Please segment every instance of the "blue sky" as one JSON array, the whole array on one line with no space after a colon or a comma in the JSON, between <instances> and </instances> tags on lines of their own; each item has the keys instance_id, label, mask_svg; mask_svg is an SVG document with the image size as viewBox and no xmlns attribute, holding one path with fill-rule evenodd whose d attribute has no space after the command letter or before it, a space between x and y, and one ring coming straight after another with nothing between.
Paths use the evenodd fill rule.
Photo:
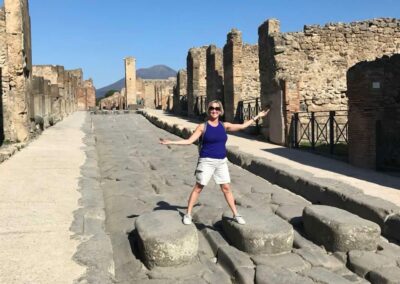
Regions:
<instances>
[{"instance_id":1,"label":"blue sky","mask_svg":"<svg viewBox=\"0 0 400 284\"><path fill-rule=\"evenodd\" d=\"M318 0L247 0L139 0L30 0L30 9L32 32L33 64L60 64L69 69L82 67L86 78L92 77L97 88L102 87L122 78L124 74L123 57L128 56L135 56L137 60L137 68L148 67L157 64L164 64L176 69L185 68L187 51L190 47L204 45L213 43L220 47L224 45L227 33L234 27L242 31L244 42L257 43L257 27L268 18L278 18L281 23L281 31L300 31L305 24L324 24L328 22L348 22L379 17L400 17L400 0Z\"/></svg>"}]
</instances>

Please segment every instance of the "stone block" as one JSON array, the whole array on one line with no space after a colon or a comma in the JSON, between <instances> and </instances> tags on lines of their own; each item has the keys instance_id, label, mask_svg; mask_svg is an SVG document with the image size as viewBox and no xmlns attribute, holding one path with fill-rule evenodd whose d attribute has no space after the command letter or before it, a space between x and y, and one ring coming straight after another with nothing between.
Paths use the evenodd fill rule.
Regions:
<instances>
[{"instance_id":1,"label":"stone block","mask_svg":"<svg viewBox=\"0 0 400 284\"><path fill-rule=\"evenodd\" d=\"M383 267L378 269L377 269L370 272L368 276L368 279L371 283L376 284L396 284L400 283L400 268L398 267Z\"/></svg>"},{"instance_id":2,"label":"stone block","mask_svg":"<svg viewBox=\"0 0 400 284\"><path fill-rule=\"evenodd\" d=\"M254 284L255 273L255 269L253 268L242 267L235 271L234 278L234 283L243 284Z\"/></svg>"},{"instance_id":3,"label":"stone block","mask_svg":"<svg viewBox=\"0 0 400 284\"><path fill-rule=\"evenodd\" d=\"M315 267L305 273L305 277L306 276L313 280L314 282L322 284L328 284L332 283L339 284L351 284L352 282L344 278L343 277L328 270L320 267Z\"/></svg>"},{"instance_id":4,"label":"stone block","mask_svg":"<svg viewBox=\"0 0 400 284\"><path fill-rule=\"evenodd\" d=\"M368 250L375 250L380 236L380 227L376 224L370 221L361 218L344 210L328 206L318 205L313 205L305 208L303 212L303 226L308 237L318 244L323 245L327 250L332 251Z\"/></svg>"},{"instance_id":5,"label":"stone block","mask_svg":"<svg viewBox=\"0 0 400 284\"><path fill-rule=\"evenodd\" d=\"M343 263L333 256L331 256L327 254L321 249L316 250L314 249L307 248L304 248L300 249L294 249L293 252L299 255L305 260L310 263L313 267L321 267L334 271L339 270L344 268L345 266Z\"/></svg>"},{"instance_id":6,"label":"stone block","mask_svg":"<svg viewBox=\"0 0 400 284\"><path fill-rule=\"evenodd\" d=\"M147 266L151 268L155 266L177 266L188 263L197 255L198 247L198 238L197 231L194 225L183 225L179 214L175 211L166 211L161 210L141 215L136 220L135 225L137 232L139 241L139 245L143 259Z\"/></svg>"},{"instance_id":7,"label":"stone block","mask_svg":"<svg viewBox=\"0 0 400 284\"><path fill-rule=\"evenodd\" d=\"M247 221L246 225L241 225L234 221L232 217L232 213L227 211L223 215L222 220L224 232L234 246L243 251L255 254L274 254L288 252L291 250L293 243L293 229L291 225L279 217L273 214L260 214L257 210L250 208L240 208L241 213Z\"/></svg>"},{"instance_id":8,"label":"stone block","mask_svg":"<svg viewBox=\"0 0 400 284\"><path fill-rule=\"evenodd\" d=\"M265 265L260 265L256 267L255 282L257 284L274 284L278 283L293 284L310 284L315 283L311 279L297 274L288 270L281 268L273 267Z\"/></svg>"},{"instance_id":9,"label":"stone block","mask_svg":"<svg viewBox=\"0 0 400 284\"><path fill-rule=\"evenodd\" d=\"M396 239L394 240L400 241L400 214L396 214L394 215L393 215L388 218L387 219L384 224L384 235L389 238Z\"/></svg>"},{"instance_id":10,"label":"stone block","mask_svg":"<svg viewBox=\"0 0 400 284\"><path fill-rule=\"evenodd\" d=\"M253 261L256 265L265 265L273 267L283 268L293 272L299 272L307 270L311 268L311 264L307 262L301 257L297 254L291 253L276 255L258 255L251 257Z\"/></svg>"},{"instance_id":11,"label":"stone block","mask_svg":"<svg viewBox=\"0 0 400 284\"><path fill-rule=\"evenodd\" d=\"M240 268L247 268L254 269L254 265L249 256L241 251L231 246L223 246L218 249L217 258L218 263L230 274L232 275Z\"/></svg>"},{"instance_id":12,"label":"stone block","mask_svg":"<svg viewBox=\"0 0 400 284\"><path fill-rule=\"evenodd\" d=\"M306 205L302 205L294 204L288 205L284 204L284 205L279 206L275 213L277 215L290 223L294 226L300 226L302 223L302 214L304 209Z\"/></svg>"},{"instance_id":13,"label":"stone block","mask_svg":"<svg viewBox=\"0 0 400 284\"><path fill-rule=\"evenodd\" d=\"M214 255L217 255L218 250L222 247L229 246L229 245L225 239L223 238L219 232L208 228L206 228L202 230L202 231L210 246L214 253Z\"/></svg>"},{"instance_id":14,"label":"stone block","mask_svg":"<svg viewBox=\"0 0 400 284\"><path fill-rule=\"evenodd\" d=\"M387 256L377 254L373 252L359 251L349 251L348 266L353 272L364 278L368 272L375 270L375 271L385 267L396 267L397 264L395 259L391 258Z\"/></svg>"}]
</instances>

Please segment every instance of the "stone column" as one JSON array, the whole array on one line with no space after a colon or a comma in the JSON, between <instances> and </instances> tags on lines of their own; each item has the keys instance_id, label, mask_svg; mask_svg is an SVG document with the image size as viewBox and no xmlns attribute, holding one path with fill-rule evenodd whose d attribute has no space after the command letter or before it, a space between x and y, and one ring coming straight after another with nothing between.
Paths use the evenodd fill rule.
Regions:
<instances>
[{"instance_id":1,"label":"stone column","mask_svg":"<svg viewBox=\"0 0 400 284\"><path fill-rule=\"evenodd\" d=\"M224 78L224 86L225 120L231 122L235 120L235 112L239 102L241 100L242 84L241 85L242 77L242 70L241 61L243 44L242 39L242 34L239 30L233 29L227 34L227 41L224 47L223 52Z\"/></svg>"},{"instance_id":2,"label":"stone column","mask_svg":"<svg viewBox=\"0 0 400 284\"><path fill-rule=\"evenodd\" d=\"M285 144L285 128L283 108L285 102L283 96L282 82L278 82L275 78L276 59L275 61L273 34L279 34L280 28L280 22L275 19L268 19L258 28L259 60L259 64L261 88L261 101L262 105L269 103L271 103L271 109L269 114L263 123L263 128L261 129L261 133L272 142L279 144Z\"/></svg>"},{"instance_id":3,"label":"stone column","mask_svg":"<svg viewBox=\"0 0 400 284\"><path fill-rule=\"evenodd\" d=\"M220 100L224 105L224 101L223 66L223 54L222 49L218 48L214 45L210 45L207 50L207 73L206 77L207 81L207 101L209 102L213 100Z\"/></svg>"},{"instance_id":4,"label":"stone column","mask_svg":"<svg viewBox=\"0 0 400 284\"><path fill-rule=\"evenodd\" d=\"M207 46L196 48L191 48L188 53L187 58L187 92L188 112L188 116L192 117L197 115L196 110L197 106L196 103L197 97L203 96L206 97L206 52Z\"/></svg>"},{"instance_id":5,"label":"stone column","mask_svg":"<svg viewBox=\"0 0 400 284\"><path fill-rule=\"evenodd\" d=\"M7 50L6 54L7 58L7 68L3 70L8 81L3 83L8 84L7 92L3 94L4 128L5 139L12 141L26 141L29 137L30 130L31 106L30 108L31 100L32 63L31 48L31 38L29 9L27 0L4 0L6 40Z\"/></svg>"},{"instance_id":6,"label":"stone column","mask_svg":"<svg viewBox=\"0 0 400 284\"><path fill-rule=\"evenodd\" d=\"M137 104L136 91L136 61L134 57L129 57L125 58L125 81L126 99L127 107L128 109L132 109L136 108Z\"/></svg>"},{"instance_id":7,"label":"stone column","mask_svg":"<svg viewBox=\"0 0 400 284\"><path fill-rule=\"evenodd\" d=\"M187 73L185 69L182 69L178 71L177 76L177 81L174 90L174 113L179 115L186 114L187 114L187 98L186 94L187 88Z\"/></svg>"}]
</instances>

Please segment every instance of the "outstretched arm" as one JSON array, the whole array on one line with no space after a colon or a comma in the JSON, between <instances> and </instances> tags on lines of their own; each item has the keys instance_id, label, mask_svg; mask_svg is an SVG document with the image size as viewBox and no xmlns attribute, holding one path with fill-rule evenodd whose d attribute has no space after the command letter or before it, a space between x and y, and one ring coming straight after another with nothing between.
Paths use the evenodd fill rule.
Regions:
<instances>
[{"instance_id":1,"label":"outstretched arm","mask_svg":"<svg viewBox=\"0 0 400 284\"><path fill-rule=\"evenodd\" d=\"M187 139L180 140L176 141L169 140L160 138L160 144L167 145L189 145L195 142L202 134L204 126L203 124L199 124L192 135Z\"/></svg>"},{"instance_id":2,"label":"outstretched arm","mask_svg":"<svg viewBox=\"0 0 400 284\"><path fill-rule=\"evenodd\" d=\"M241 130L245 129L250 126L254 122L261 118L266 116L268 114L269 110L269 109L261 111L256 117L255 117L241 124L232 124L234 123L225 122L224 125L227 131L231 131L232 132Z\"/></svg>"}]
</instances>

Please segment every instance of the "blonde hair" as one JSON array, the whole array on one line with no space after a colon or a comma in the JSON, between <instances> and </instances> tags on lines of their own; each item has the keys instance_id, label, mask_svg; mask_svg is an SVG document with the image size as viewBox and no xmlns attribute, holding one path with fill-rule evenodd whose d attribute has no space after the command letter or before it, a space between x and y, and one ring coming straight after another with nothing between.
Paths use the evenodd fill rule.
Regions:
<instances>
[{"instance_id":1,"label":"blonde hair","mask_svg":"<svg viewBox=\"0 0 400 284\"><path fill-rule=\"evenodd\" d=\"M212 104L218 104L221 109L220 114L220 116L223 116L224 112L224 110L222 102L218 100L213 100L208 103L207 111L208 113L208 110Z\"/></svg>"}]
</instances>

